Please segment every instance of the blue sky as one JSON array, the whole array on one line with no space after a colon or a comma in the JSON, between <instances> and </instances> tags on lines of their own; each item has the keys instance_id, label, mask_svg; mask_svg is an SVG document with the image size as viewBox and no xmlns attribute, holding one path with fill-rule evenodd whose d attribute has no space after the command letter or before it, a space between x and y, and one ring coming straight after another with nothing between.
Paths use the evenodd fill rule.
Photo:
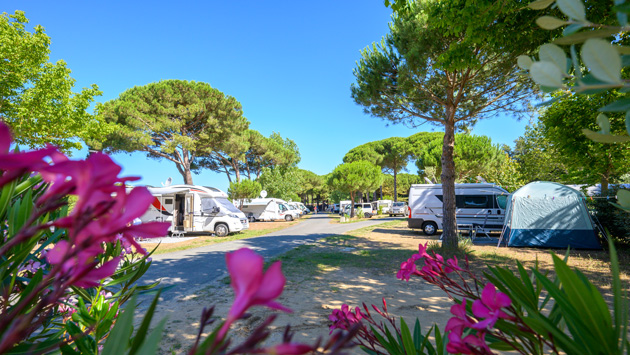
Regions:
<instances>
[{"instance_id":1,"label":"blue sky","mask_svg":"<svg viewBox=\"0 0 630 355\"><path fill-rule=\"evenodd\" d=\"M363 113L350 97L350 86L354 81L353 71L361 50L387 33L391 10L384 7L382 0L304 1L155 1L80 1L4 0L1 11L12 13L16 10L24 10L32 25L41 24L51 38L51 60L66 60L79 89L95 82L104 93L96 101L103 102L115 98L126 89L165 79L177 79L203 81L240 101L252 127L267 136L274 131L294 140L299 146L302 158L299 167L324 175L340 164L347 150L364 143L394 136L408 136L422 130L429 131L439 129L428 124L415 129L392 125ZM176 184L184 182L172 162L149 160L142 153L114 155L114 159L123 166L124 175L142 176L141 183L158 186L170 175ZM513 145L513 141L523 133L526 122L506 116L479 122L472 132L479 135L489 135L495 143ZM228 181L225 175L205 171L193 177L195 183L227 190ZM75 157L83 157L86 152L78 152Z\"/></svg>"}]
</instances>

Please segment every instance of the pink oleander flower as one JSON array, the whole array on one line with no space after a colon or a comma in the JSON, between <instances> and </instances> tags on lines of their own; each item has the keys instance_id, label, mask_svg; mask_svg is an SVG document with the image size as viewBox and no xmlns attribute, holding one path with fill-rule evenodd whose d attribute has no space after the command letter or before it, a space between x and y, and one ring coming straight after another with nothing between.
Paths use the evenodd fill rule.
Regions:
<instances>
[{"instance_id":1,"label":"pink oleander flower","mask_svg":"<svg viewBox=\"0 0 630 355\"><path fill-rule=\"evenodd\" d=\"M445 328L445 332L450 332L448 336L449 342L447 345L447 351L450 353L472 354L481 351L487 351L487 353L491 353L485 342L485 335L484 331L478 331L476 335L468 335L462 339L464 328L473 328L477 324L474 319L468 316L466 310L467 301L464 297L461 304L452 305L450 311L455 316L449 319Z\"/></svg>"},{"instance_id":2,"label":"pink oleander flower","mask_svg":"<svg viewBox=\"0 0 630 355\"><path fill-rule=\"evenodd\" d=\"M343 304L341 309L337 309L333 311L329 317L329 319L332 323L329 328L331 335L335 328L336 329L348 330L351 325L358 322L366 316L361 312L360 307L356 307L354 313L347 304Z\"/></svg>"},{"instance_id":3,"label":"pink oleander flower","mask_svg":"<svg viewBox=\"0 0 630 355\"><path fill-rule=\"evenodd\" d=\"M61 269L61 273L60 277L66 277L69 284L84 288L95 287L99 285L101 280L111 276L115 271L121 259L120 257L115 258L105 263L96 269L98 262L95 257L102 249L97 246L91 248L81 249L74 247L64 240L60 241L47 253L46 258L51 265L58 265Z\"/></svg>"},{"instance_id":4,"label":"pink oleander flower","mask_svg":"<svg viewBox=\"0 0 630 355\"><path fill-rule=\"evenodd\" d=\"M448 320L447 324L445 328L445 332L451 331L460 334L460 337L463 332L464 328L468 328L472 327L475 323L474 319L468 316L466 312L467 299L464 298L461 304L456 304L451 306L450 311L454 316Z\"/></svg>"},{"instance_id":5,"label":"pink oleander flower","mask_svg":"<svg viewBox=\"0 0 630 355\"><path fill-rule=\"evenodd\" d=\"M412 257L406 261L401 263L400 269L397 273L396 277L399 279L404 280L408 282L412 274L413 275L421 275L420 271L419 273L415 264L415 259Z\"/></svg>"},{"instance_id":6,"label":"pink oleander flower","mask_svg":"<svg viewBox=\"0 0 630 355\"><path fill-rule=\"evenodd\" d=\"M446 271L446 269L445 268L445 272L449 273L455 271L455 270L459 271L463 270L458 264L458 260L456 256L452 256L454 257L452 259L448 259L446 263L447 264L447 268L451 271Z\"/></svg>"},{"instance_id":7,"label":"pink oleander flower","mask_svg":"<svg viewBox=\"0 0 630 355\"><path fill-rule=\"evenodd\" d=\"M0 121L0 170L6 170L0 177L0 186L30 171L36 170L43 166L48 165L44 159L58 150L53 147L49 147L34 151L14 153L10 149L12 138L9 127L4 123Z\"/></svg>"},{"instance_id":8,"label":"pink oleander flower","mask_svg":"<svg viewBox=\"0 0 630 355\"><path fill-rule=\"evenodd\" d=\"M305 344L295 343L284 343L260 349L252 350L251 353L260 354L290 355L300 355L308 353L314 351L315 349L313 346Z\"/></svg>"},{"instance_id":9,"label":"pink oleander flower","mask_svg":"<svg viewBox=\"0 0 630 355\"><path fill-rule=\"evenodd\" d=\"M480 354L478 353L492 354L492 352L485 342L485 333L481 331L474 335L469 335L463 338L461 333L451 332L448 336L449 341L446 347L447 352L450 353L455 354L459 353L464 354Z\"/></svg>"},{"instance_id":10,"label":"pink oleander flower","mask_svg":"<svg viewBox=\"0 0 630 355\"><path fill-rule=\"evenodd\" d=\"M234 252L226 254L226 260L227 266L231 279L231 285L235 294L235 299L230 309L226 320L218 335L219 339L223 337L232 323L241 317L250 307L260 305L287 312L292 312L292 310L276 302L275 299L279 297L283 290L286 281L281 269L281 261L273 263L264 273L263 268L264 261L262 256L247 248L242 248Z\"/></svg>"},{"instance_id":11,"label":"pink oleander flower","mask_svg":"<svg viewBox=\"0 0 630 355\"><path fill-rule=\"evenodd\" d=\"M484 318L484 320L474 325L473 328L478 329L483 329L492 328L499 318L506 319L511 319L513 318L501 310L501 308L505 308L510 306L512 301L506 294L497 291L495 286L491 283L487 283L484 288L481 295L481 299L473 301L472 309L473 315L478 318Z\"/></svg>"},{"instance_id":12,"label":"pink oleander flower","mask_svg":"<svg viewBox=\"0 0 630 355\"><path fill-rule=\"evenodd\" d=\"M417 259L430 257L431 256L427 253L428 243L427 241L424 245L424 246L421 244L419 244L419 253L414 255Z\"/></svg>"}]
</instances>

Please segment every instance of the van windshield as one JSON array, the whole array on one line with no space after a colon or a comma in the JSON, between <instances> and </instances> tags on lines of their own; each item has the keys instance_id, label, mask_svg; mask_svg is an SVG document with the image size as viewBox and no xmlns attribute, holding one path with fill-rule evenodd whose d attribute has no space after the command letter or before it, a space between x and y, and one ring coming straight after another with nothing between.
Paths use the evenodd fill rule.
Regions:
<instances>
[{"instance_id":1,"label":"van windshield","mask_svg":"<svg viewBox=\"0 0 630 355\"><path fill-rule=\"evenodd\" d=\"M202 211L206 212L210 212L214 206L219 207L223 209L227 209L229 212L236 213L242 212L237 208L226 198L222 198L202 197L201 200Z\"/></svg>"}]
</instances>

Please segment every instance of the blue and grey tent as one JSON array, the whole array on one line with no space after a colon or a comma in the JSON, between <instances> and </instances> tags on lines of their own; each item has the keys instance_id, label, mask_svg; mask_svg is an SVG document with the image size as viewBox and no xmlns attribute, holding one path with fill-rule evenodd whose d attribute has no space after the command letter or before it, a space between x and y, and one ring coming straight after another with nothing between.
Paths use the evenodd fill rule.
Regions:
<instances>
[{"instance_id":1,"label":"blue and grey tent","mask_svg":"<svg viewBox=\"0 0 630 355\"><path fill-rule=\"evenodd\" d=\"M508 196L504 231L501 238L506 240L508 246L519 247L536 247L563 248L570 247L574 249L601 249L591 220L585 202L585 196L580 192L567 186L558 183L537 181L527 184Z\"/></svg>"}]
</instances>

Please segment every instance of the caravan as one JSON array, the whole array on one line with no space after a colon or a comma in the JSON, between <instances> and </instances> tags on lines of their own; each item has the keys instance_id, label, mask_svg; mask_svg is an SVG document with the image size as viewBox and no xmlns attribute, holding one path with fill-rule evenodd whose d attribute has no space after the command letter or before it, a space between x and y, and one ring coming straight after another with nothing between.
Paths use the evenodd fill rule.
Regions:
<instances>
[{"instance_id":1,"label":"caravan","mask_svg":"<svg viewBox=\"0 0 630 355\"><path fill-rule=\"evenodd\" d=\"M501 232L505 216L505 209L508 191L494 184L486 183L468 183L464 184L455 184L456 204L456 215L458 227L464 228L469 230L478 229L485 231L492 231ZM412 184L409 193L409 206L408 227L414 229L422 229L426 235L433 235L442 228L443 201L442 184Z\"/></svg>"},{"instance_id":2,"label":"caravan","mask_svg":"<svg viewBox=\"0 0 630 355\"><path fill-rule=\"evenodd\" d=\"M148 210L140 219L144 222L154 221L171 222L171 226L169 230L172 234L195 233L212 233L222 237L234 232L238 232L249 228L249 224L244 214L231 203L224 192L216 188L190 185L175 185L166 187L147 187L154 197L152 204Z\"/></svg>"},{"instance_id":3,"label":"caravan","mask_svg":"<svg viewBox=\"0 0 630 355\"><path fill-rule=\"evenodd\" d=\"M242 210L250 221L270 221L284 219L287 221L291 221L299 217L299 212L295 209L290 208L286 201L275 198L255 198L257 199L245 200L242 206Z\"/></svg>"}]
</instances>

